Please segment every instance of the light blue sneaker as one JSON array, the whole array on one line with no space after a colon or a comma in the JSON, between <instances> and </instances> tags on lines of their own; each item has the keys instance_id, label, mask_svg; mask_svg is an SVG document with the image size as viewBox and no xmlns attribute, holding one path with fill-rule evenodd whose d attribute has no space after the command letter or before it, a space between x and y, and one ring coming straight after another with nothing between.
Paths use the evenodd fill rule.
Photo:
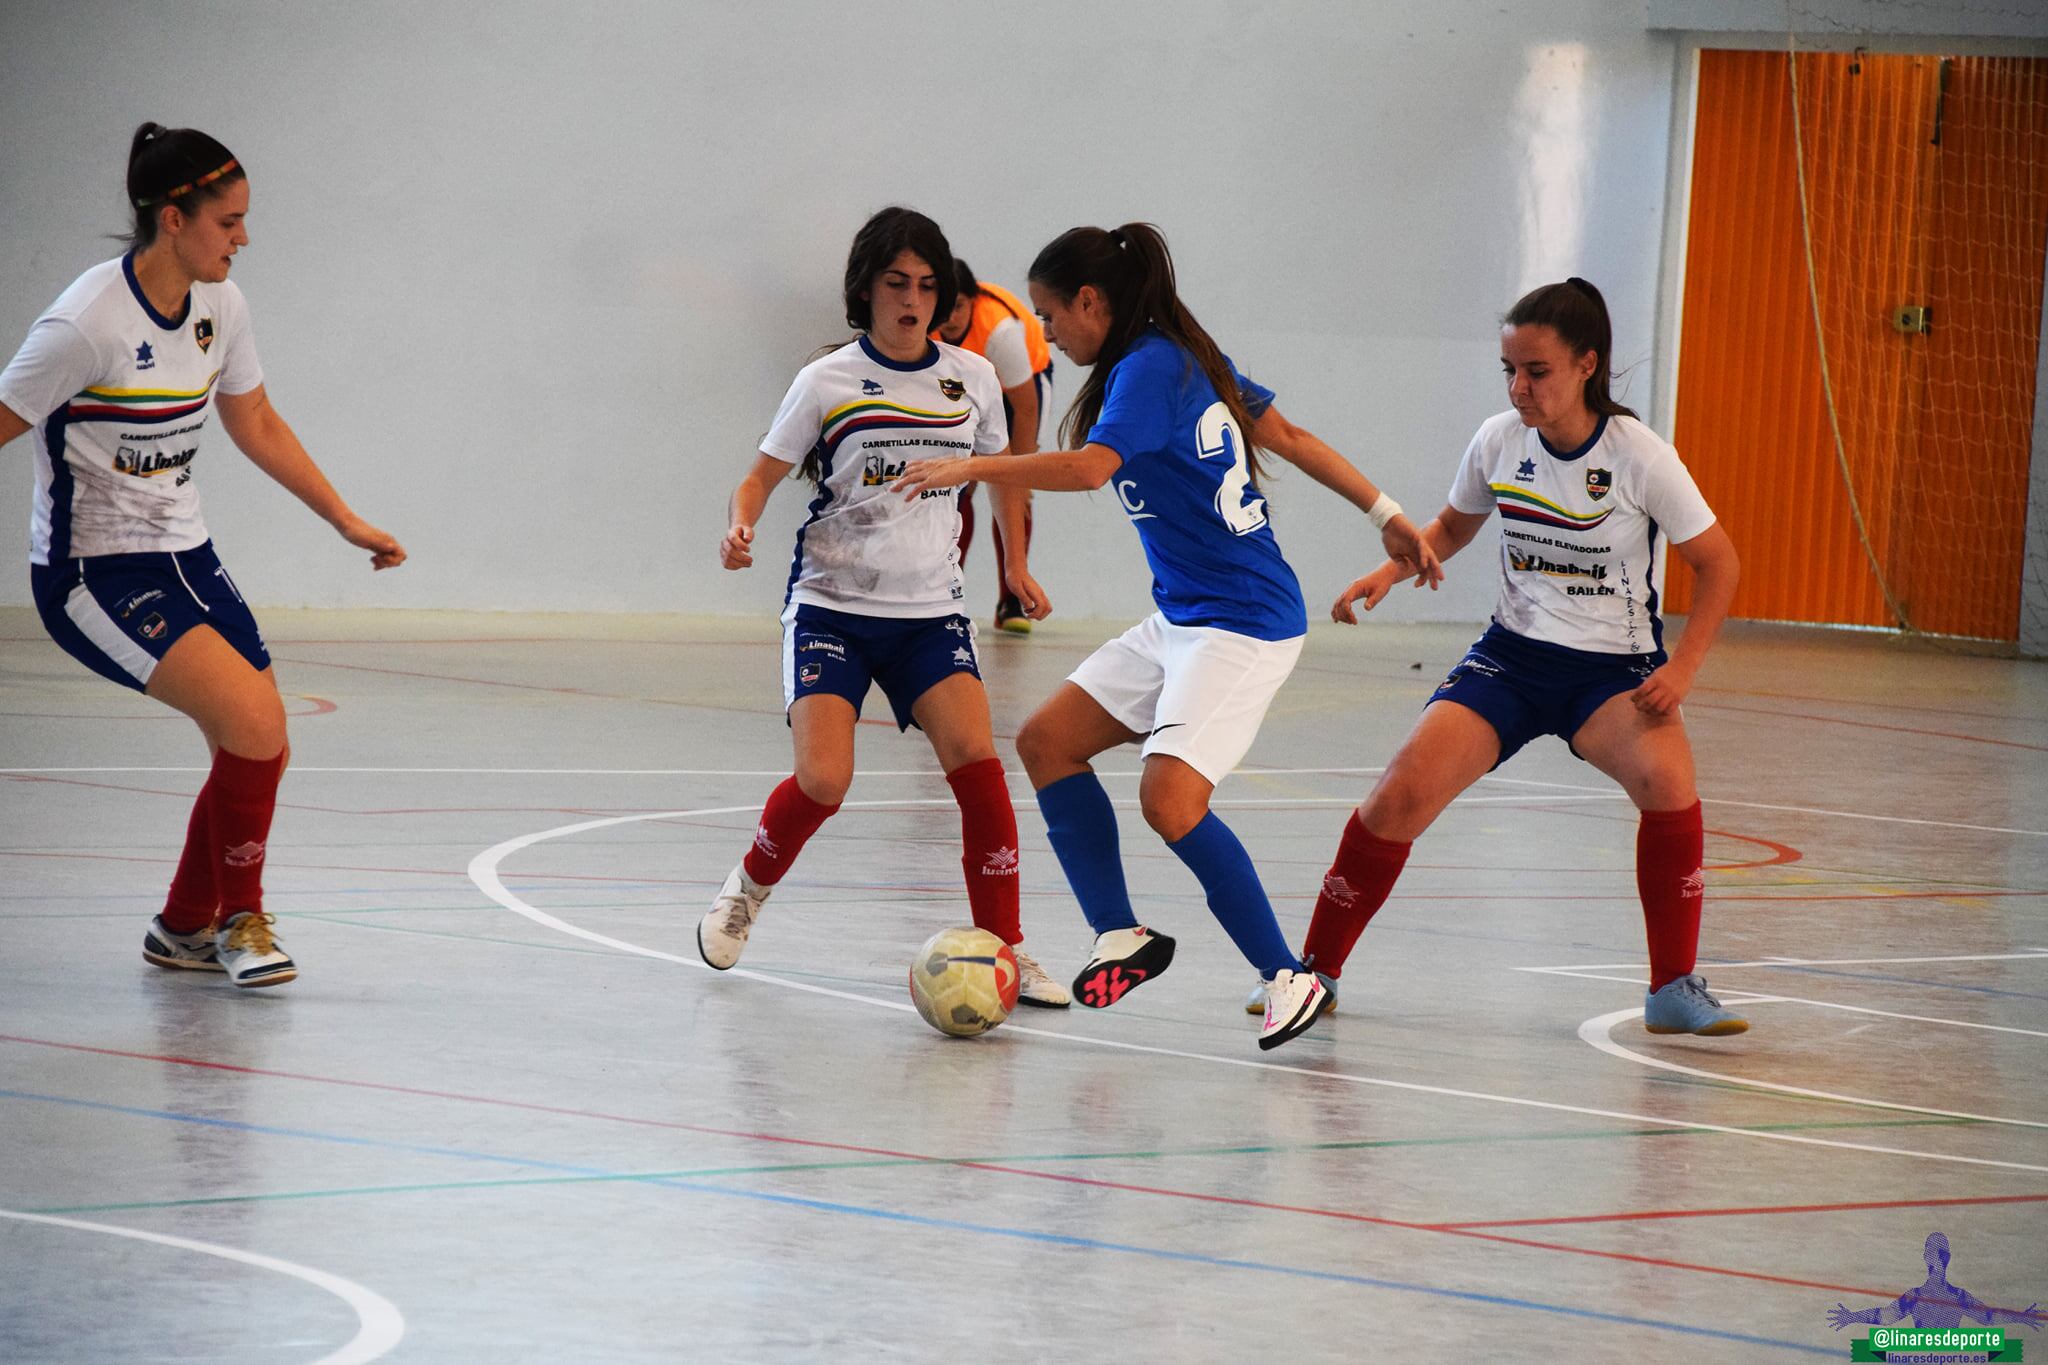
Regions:
<instances>
[{"instance_id":1,"label":"light blue sneaker","mask_svg":"<svg viewBox=\"0 0 2048 1365\"><path fill-rule=\"evenodd\" d=\"M1673 979L1657 992L1645 994L1644 1027L1653 1034L1689 1034L1718 1037L1744 1033L1749 1026L1746 1020L1723 1007L1718 999L1709 992L1703 976L1692 974Z\"/></svg>"}]
</instances>

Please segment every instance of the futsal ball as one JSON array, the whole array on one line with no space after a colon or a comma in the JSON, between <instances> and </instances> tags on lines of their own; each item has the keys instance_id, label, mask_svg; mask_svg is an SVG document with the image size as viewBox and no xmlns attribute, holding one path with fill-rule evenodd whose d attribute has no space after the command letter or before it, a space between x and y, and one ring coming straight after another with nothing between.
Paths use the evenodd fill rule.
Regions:
<instances>
[{"instance_id":1,"label":"futsal ball","mask_svg":"<svg viewBox=\"0 0 2048 1365\"><path fill-rule=\"evenodd\" d=\"M937 1030L952 1036L965 1037L981 1034L1001 1024L1017 1004L1020 974L1012 949L991 932L971 927L945 929L931 937L920 949L909 971L909 992L920 1015Z\"/></svg>"}]
</instances>

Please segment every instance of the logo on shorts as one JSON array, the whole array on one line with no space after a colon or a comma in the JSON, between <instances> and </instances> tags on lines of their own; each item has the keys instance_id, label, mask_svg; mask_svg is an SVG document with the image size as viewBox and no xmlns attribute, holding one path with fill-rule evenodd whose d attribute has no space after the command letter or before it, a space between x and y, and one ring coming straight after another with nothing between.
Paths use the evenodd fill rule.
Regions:
<instances>
[{"instance_id":1,"label":"logo on shorts","mask_svg":"<svg viewBox=\"0 0 2048 1365\"><path fill-rule=\"evenodd\" d=\"M252 841L241 845L227 848L222 856L224 861L229 867L244 868L255 866L263 861L265 854L265 844L259 841Z\"/></svg>"},{"instance_id":2,"label":"logo on shorts","mask_svg":"<svg viewBox=\"0 0 2048 1365\"><path fill-rule=\"evenodd\" d=\"M136 347L135 366L137 370L146 370L154 368L155 360L151 345L146 341Z\"/></svg>"},{"instance_id":3,"label":"logo on shorts","mask_svg":"<svg viewBox=\"0 0 2048 1365\"><path fill-rule=\"evenodd\" d=\"M797 675L800 684L807 687L815 685L822 676L822 669L820 665L813 663L806 663L799 667Z\"/></svg>"},{"instance_id":4,"label":"logo on shorts","mask_svg":"<svg viewBox=\"0 0 2048 1365\"><path fill-rule=\"evenodd\" d=\"M121 605L121 616L125 619L131 615L134 610L164 596L163 591L158 589L148 589L133 596Z\"/></svg>"},{"instance_id":5,"label":"logo on shorts","mask_svg":"<svg viewBox=\"0 0 2048 1365\"><path fill-rule=\"evenodd\" d=\"M945 621L945 627L951 632L959 636L965 637L967 633L967 625L956 616Z\"/></svg>"},{"instance_id":6,"label":"logo on shorts","mask_svg":"<svg viewBox=\"0 0 2048 1365\"><path fill-rule=\"evenodd\" d=\"M964 397L965 391L965 384L957 378L942 378L937 381L941 392L949 400L958 400Z\"/></svg>"},{"instance_id":7,"label":"logo on shorts","mask_svg":"<svg viewBox=\"0 0 2048 1365\"><path fill-rule=\"evenodd\" d=\"M973 666L974 658L972 651L964 646L953 651L953 663L962 666Z\"/></svg>"},{"instance_id":8,"label":"logo on shorts","mask_svg":"<svg viewBox=\"0 0 2048 1365\"><path fill-rule=\"evenodd\" d=\"M1612 488L1612 474L1610 470L1597 468L1586 470L1586 486L1588 494L1595 501L1603 499Z\"/></svg>"},{"instance_id":9,"label":"logo on shorts","mask_svg":"<svg viewBox=\"0 0 2048 1365\"><path fill-rule=\"evenodd\" d=\"M160 639L167 633L167 625L161 614L151 613L137 628L139 634L145 639L154 640Z\"/></svg>"},{"instance_id":10,"label":"logo on shorts","mask_svg":"<svg viewBox=\"0 0 2048 1365\"><path fill-rule=\"evenodd\" d=\"M1001 847L987 856L986 863L980 874L987 876L1012 876L1017 875L1019 864L1019 851L1009 847Z\"/></svg>"},{"instance_id":11,"label":"logo on shorts","mask_svg":"<svg viewBox=\"0 0 2048 1365\"><path fill-rule=\"evenodd\" d=\"M1355 905L1359 895L1344 877L1332 872L1325 877L1322 888L1323 894L1338 906L1347 908Z\"/></svg>"},{"instance_id":12,"label":"logo on shorts","mask_svg":"<svg viewBox=\"0 0 2048 1365\"><path fill-rule=\"evenodd\" d=\"M203 354L208 351L214 339L215 331L211 317L202 317L195 321L193 331L195 341Z\"/></svg>"},{"instance_id":13,"label":"logo on shorts","mask_svg":"<svg viewBox=\"0 0 2048 1365\"><path fill-rule=\"evenodd\" d=\"M843 660L845 656L843 645L837 640L815 637L806 639L799 648L799 652L822 652Z\"/></svg>"},{"instance_id":14,"label":"logo on shorts","mask_svg":"<svg viewBox=\"0 0 2048 1365\"><path fill-rule=\"evenodd\" d=\"M864 395L874 396L884 394L884 389L882 385L871 379L862 379L862 391Z\"/></svg>"}]
</instances>

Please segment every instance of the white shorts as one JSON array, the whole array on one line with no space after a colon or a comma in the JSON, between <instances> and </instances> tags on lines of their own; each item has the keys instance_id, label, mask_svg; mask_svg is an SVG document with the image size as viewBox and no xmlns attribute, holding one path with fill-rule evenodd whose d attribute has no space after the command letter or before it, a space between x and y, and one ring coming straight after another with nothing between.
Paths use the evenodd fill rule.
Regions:
<instances>
[{"instance_id":1,"label":"white shorts","mask_svg":"<svg viewBox=\"0 0 2048 1365\"><path fill-rule=\"evenodd\" d=\"M1296 664L1306 636L1271 642L1217 628L1176 626L1156 612L1095 651L1068 677L1120 723L1146 737L1141 755L1166 754L1183 760L1214 785L1234 769L1250 749L1271 701Z\"/></svg>"}]
</instances>

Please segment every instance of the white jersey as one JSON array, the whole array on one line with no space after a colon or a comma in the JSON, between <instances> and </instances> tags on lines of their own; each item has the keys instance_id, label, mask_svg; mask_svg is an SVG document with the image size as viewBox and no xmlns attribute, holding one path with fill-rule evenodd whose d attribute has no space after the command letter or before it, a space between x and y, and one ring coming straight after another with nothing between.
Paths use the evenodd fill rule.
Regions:
<instances>
[{"instance_id":1,"label":"white jersey","mask_svg":"<svg viewBox=\"0 0 2048 1365\"><path fill-rule=\"evenodd\" d=\"M1458 511L1482 515L1498 508L1502 518L1502 584L1494 618L1505 628L1529 638L1601 654L1649 654L1663 647L1659 601L1663 577L1663 539L1684 542L1710 529L1716 519L1675 450L1637 418L1604 416L1587 442L1576 450L1558 452L1511 410L1486 421L1469 444L1448 499Z\"/></svg>"},{"instance_id":2,"label":"white jersey","mask_svg":"<svg viewBox=\"0 0 2048 1365\"><path fill-rule=\"evenodd\" d=\"M0 374L0 402L34 426L36 487L31 510L31 562L40 565L75 557L191 549L207 541L193 470L201 435L212 413L214 393L244 394L263 382L243 298L233 282L192 284L183 312L171 319L154 311L135 280L129 255L86 270L37 320L12 362Z\"/></svg>"},{"instance_id":3,"label":"white jersey","mask_svg":"<svg viewBox=\"0 0 2048 1365\"><path fill-rule=\"evenodd\" d=\"M889 487L911 460L996 453L1009 444L1002 395L993 367L979 355L939 342L920 363L890 361L862 337L806 366L795 378L760 449L771 458L797 464L816 451L822 470L821 486L797 535L786 606L806 604L859 614L903 618L952 615L963 595L957 545L960 524L957 489L928 490L909 502Z\"/></svg>"}]
</instances>

